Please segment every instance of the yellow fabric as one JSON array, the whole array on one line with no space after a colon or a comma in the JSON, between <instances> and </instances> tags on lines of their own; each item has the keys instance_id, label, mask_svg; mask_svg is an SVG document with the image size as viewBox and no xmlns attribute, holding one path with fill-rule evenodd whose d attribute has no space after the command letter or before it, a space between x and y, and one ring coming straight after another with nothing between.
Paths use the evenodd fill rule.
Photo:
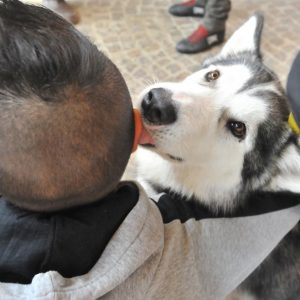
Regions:
<instances>
[{"instance_id":1,"label":"yellow fabric","mask_svg":"<svg viewBox=\"0 0 300 300\"><path fill-rule=\"evenodd\" d=\"M290 113L288 121L289 125L294 132L299 135L300 135L300 129L296 122L296 121L292 113Z\"/></svg>"}]
</instances>

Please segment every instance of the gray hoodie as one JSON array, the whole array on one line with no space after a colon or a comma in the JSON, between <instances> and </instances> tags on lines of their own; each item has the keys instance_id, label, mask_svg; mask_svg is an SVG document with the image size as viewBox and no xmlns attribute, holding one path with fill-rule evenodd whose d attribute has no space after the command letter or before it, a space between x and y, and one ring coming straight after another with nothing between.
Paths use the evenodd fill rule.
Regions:
<instances>
[{"instance_id":1,"label":"gray hoodie","mask_svg":"<svg viewBox=\"0 0 300 300\"><path fill-rule=\"evenodd\" d=\"M137 199L125 216L120 215L120 223L109 238L92 267L83 274L63 277L59 272L50 269L36 274L29 284L12 283L10 280L0 283L0 299L44 299L99 299L154 299L191 300L195 299L214 300L223 299L245 279L268 255L286 234L299 222L300 214L299 195L263 195L266 203L273 202L265 207L254 207L231 217L211 216L206 210L195 203L173 198L166 194L158 196L158 203L149 199L141 188L131 183L124 183L119 190L129 185L136 190ZM8 207L1 210L11 212L2 217L14 221L14 229L12 236L16 235L17 221L27 217L23 215L16 218L9 215L19 213ZM6 257L5 262L10 260L9 245L16 243L10 236L1 255ZM102 224L98 234L93 232L93 239L102 239L106 226ZM100 210L107 212L106 216L110 216L109 211L114 209L104 203ZM61 220L62 216L56 216L56 231L60 230L58 224L65 224ZM74 226L87 226L89 222L80 219ZM27 248L36 241L19 240L20 244L27 244ZM81 249L83 256L89 257L88 245L85 250ZM21 246L10 248L11 255ZM123 201L126 202L126 193L122 193ZM0 259L0 277L3 263ZM45 247L48 257L51 250ZM66 247L73 243L66 240ZM57 241L50 245L57 248ZM86 208L78 208L77 214ZM92 206L93 211L97 211L97 206ZM258 200L262 195L255 195ZM66 239L61 239L62 246ZM107 217L106 224L111 223ZM24 249L24 257L28 254ZM22 224L22 230L26 230ZM72 256L72 252L66 255Z\"/></svg>"}]
</instances>

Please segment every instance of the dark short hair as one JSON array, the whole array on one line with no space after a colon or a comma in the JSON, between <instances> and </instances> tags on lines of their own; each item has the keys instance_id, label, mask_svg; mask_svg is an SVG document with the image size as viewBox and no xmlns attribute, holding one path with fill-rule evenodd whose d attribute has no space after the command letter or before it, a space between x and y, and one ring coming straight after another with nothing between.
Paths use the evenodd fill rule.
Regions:
<instances>
[{"instance_id":1,"label":"dark short hair","mask_svg":"<svg viewBox=\"0 0 300 300\"><path fill-rule=\"evenodd\" d=\"M33 210L55 210L83 204L97 200L113 190L120 179L130 156L134 129L131 101L127 87L122 76L114 64L85 37L70 24L49 10L42 7L26 5L16 0L1 0L0 5L0 186L0 193L16 205Z\"/></svg>"}]
</instances>

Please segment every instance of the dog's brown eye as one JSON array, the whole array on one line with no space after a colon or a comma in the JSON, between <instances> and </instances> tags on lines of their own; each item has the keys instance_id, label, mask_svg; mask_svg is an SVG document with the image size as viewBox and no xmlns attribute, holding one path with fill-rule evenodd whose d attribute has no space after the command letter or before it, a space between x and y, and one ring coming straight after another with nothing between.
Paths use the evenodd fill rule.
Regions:
<instances>
[{"instance_id":1,"label":"dog's brown eye","mask_svg":"<svg viewBox=\"0 0 300 300\"><path fill-rule=\"evenodd\" d=\"M220 75L220 72L217 70L213 70L215 71L208 72L205 77L207 78L205 79L209 82L214 81L218 79Z\"/></svg>"},{"instance_id":2,"label":"dog's brown eye","mask_svg":"<svg viewBox=\"0 0 300 300\"><path fill-rule=\"evenodd\" d=\"M246 127L244 123L237 121L230 120L227 124L227 126L231 132L234 136L240 139L244 139L244 138L246 134Z\"/></svg>"}]
</instances>

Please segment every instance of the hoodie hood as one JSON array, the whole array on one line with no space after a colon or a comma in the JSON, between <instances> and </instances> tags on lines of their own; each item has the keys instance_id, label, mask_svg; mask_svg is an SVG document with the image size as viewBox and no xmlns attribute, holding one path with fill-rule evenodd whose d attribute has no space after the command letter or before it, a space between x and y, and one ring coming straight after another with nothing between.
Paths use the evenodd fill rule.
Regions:
<instances>
[{"instance_id":1,"label":"hoodie hood","mask_svg":"<svg viewBox=\"0 0 300 300\"><path fill-rule=\"evenodd\" d=\"M101 210L105 210L107 216L101 226L92 227L94 235L94 243L106 232L107 236L102 241L100 248L103 252L95 256L99 258L89 271L83 275L67 278L57 271L49 271L40 273L34 276L30 284L8 283L0 282L0 291L1 299L41 299L45 300L72 299L80 300L97 299L122 284L128 278L156 252L163 247L163 225L162 218L154 203L150 201L143 190L133 183L127 183L120 184L117 192L86 208L78 208L77 212L81 216L80 209L91 209L86 213L87 218L72 218L73 227L79 224L86 226L97 221L92 221L90 213L97 219L101 219ZM84 231L87 236L80 238L78 232L75 245L83 250L76 257L76 264L89 258L91 246L88 250L87 243L83 241L92 237L89 231L90 227ZM124 222L118 227L120 219L116 222L112 221L116 211L123 212L119 214ZM129 206L122 204L122 200L129 202L133 209L128 213ZM67 240L64 244L68 250L73 249L67 244L72 242L64 235ZM53 253L45 250L48 246L44 245L44 252L40 257L46 258L45 253ZM112 236L104 228L108 228L108 223L116 225L110 227ZM74 251L68 253L64 251L64 257L71 256ZM6 205L6 209L16 209ZM44 240L39 242L39 246L44 244ZM73 213L65 211L62 215ZM1 264L5 261L1 257ZM16 268L21 266L15 263ZM75 240L76 231L73 234ZM107 245L107 239L111 239ZM55 248L60 244L54 244ZM129 201L128 196L133 200ZM25 244L30 247L29 243Z\"/></svg>"},{"instance_id":2,"label":"hoodie hood","mask_svg":"<svg viewBox=\"0 0 300 300\"><path fill-rule=\"evenodd\" d=\"M35 274L56 270L64 277L68 278L78 276L87 273L96 263L112 236L128 214L137 203L139 195L138 188L133 184L123 184L122 183L115 192L92 204L69 210L49 214L35 213L22 210L12 205L2 197L0 204L0 281L27 284L31 282Z\"/></svg>"}]
</instances>

